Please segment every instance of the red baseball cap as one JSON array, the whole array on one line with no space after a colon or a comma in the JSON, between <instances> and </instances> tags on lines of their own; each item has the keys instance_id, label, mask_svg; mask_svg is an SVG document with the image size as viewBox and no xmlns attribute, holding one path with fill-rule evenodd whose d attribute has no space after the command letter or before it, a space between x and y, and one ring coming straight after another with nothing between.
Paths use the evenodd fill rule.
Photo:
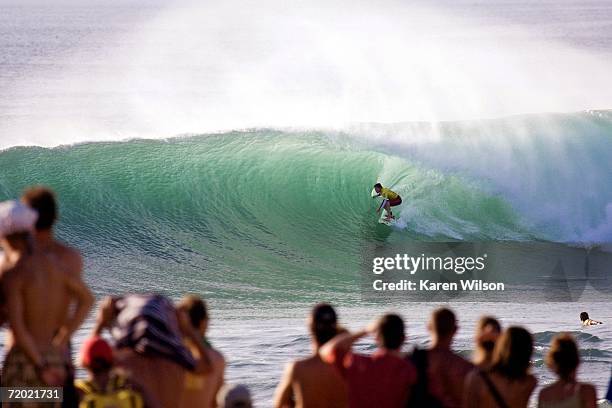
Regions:
<instances>
[{"instance_id":1,"label":"red baseball cap","mask_svg":"<svg viewBox=\"0 0 612 408\"><path fill-rule=\"evenodd\" d=\"M113 353L112 349L106 340L98 336L94 336L85 340L81 349L81 365L84 367L91 367L97 361L106 363L111 366L113 362Z\"/></svg>"}]
</instances>

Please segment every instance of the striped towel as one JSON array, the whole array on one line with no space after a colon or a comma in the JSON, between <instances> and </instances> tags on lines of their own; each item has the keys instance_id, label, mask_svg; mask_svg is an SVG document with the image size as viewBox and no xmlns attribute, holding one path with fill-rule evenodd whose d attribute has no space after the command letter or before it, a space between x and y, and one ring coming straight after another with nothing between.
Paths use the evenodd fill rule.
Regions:
<instances>
[{"instance_id":1,"label":"striped towel","mask_svg":"<svg viewBox=\"0 0 612 408\"><path fill-rule=\"evenodd\" d=\"M158 356L166 358L190 370L195 369L195 360L183 343L176 315L176 311L171 300L161 295L127 295L116 300L117 317L111 333L116 342L116 348L127 347L142 355Z\"/></svg>"}]
</instances>

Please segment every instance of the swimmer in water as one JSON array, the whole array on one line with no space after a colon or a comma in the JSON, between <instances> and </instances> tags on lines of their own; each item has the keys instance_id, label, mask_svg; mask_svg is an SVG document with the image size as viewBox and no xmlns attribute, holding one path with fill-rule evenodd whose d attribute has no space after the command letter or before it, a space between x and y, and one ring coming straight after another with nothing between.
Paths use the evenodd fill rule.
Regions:
<instances>
[{"instance_id":1,"label":"swimmer in water","mask_svg":"<svg viewBox=\"0 0 612 408\"><path fill-rule=\"evenodd\" d=\"M599 325L604 323L603 322L594 320L589 318L589 316L587 312L582 312L580 315L580 319L581 321L583 326Z\"/></svg>"}]
</instances>

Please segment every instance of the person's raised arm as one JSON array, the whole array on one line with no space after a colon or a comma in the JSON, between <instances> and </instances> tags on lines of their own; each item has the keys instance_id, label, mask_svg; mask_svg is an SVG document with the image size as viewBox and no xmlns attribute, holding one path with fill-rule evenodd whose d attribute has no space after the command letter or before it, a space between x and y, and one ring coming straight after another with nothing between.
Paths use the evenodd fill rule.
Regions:
<instances>
[{"instance_id":1,"label":"person's raised arm","mask_svg":"<svg viewBox=\"0 0 612 408\"><path fill-rule=\"evenodd\" d=\"M295 366L295 363L291 363L286 366L285 371L281 380L275 392L274 403L274 408L289 408L295 406L294 402L292 398L292 385Z\"/></svg>"},{"instance_id":2,"label":"person's raised arm","mask_svg":"<svg viewBox=\"0 0 612 408\"><path fill-rule=\"evenodd\" d=\"M183 336L191 341L198 351L200 357L196 362L195 372L202 375L208 374L212 372L212 363L205 347L199 335L191 325L188 314L184 308L178 307L176 310L176 314L180 330Z\"/></svg>"},{"instance_id":3,"label":"person's raised arm","mask_svg":"<svg viewBox=\"0 0 612 408\"><path fill-rule=\"evenodd\" d=\"M320 348L319 353L320 357L326 362L332 362L335 360L335 356L340 355L345 355L351 348L354 342L372 332L372 328L366 328L366 329L358 331L354 333L347 332L339 334L327 342Z\"/></svg>"},{"instance_id":4,"label":"person's raised arm","mask_svg":"<svg viewBox=\"0 0 612 408\"><path fill-rule=\"evenodd\" d=\"M102 330L106 328L110 328L116 316L115 302L116 300L109 296L107 296L99 302L98 313L96 318L96 322L94 326L92 331L92 335L97 336L101 335Z\"/></svg>"}]
</instances>

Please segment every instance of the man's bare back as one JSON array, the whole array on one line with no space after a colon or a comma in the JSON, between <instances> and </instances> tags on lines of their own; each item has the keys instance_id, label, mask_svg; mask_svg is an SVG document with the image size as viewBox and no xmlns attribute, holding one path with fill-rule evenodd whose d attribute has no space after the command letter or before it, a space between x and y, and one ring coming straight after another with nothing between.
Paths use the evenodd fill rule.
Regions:
<instances>
[{"instance_id":1,"label":"man's bare back","mask_svg":"<svg viewBox=\"0 0 612 408\"><path fill-rule=\"evenodd\" d=\"M460 407L462 402L465 378L473 369L473 365L469 362L450 350L433 348L427 352L428 360L428 368L430 388L430 392L442 402L445 407Z\"/></svg>"},{"instance_id":2,"label":"man's bare back","mask_svg":"<svg viewBox=\"0 0 612 408\"><path fill-rule=\"evenodd\" d=\"M83 261L81 255L77 250L66 245L54 239L41 239L42 233L36 233L38 249L44 253L47 257L60 272L65 274L70 278L84 285L82 278ZM72 296L67 296L62 298L58 304L58 309L62 308L64 312L57 312L65 315L65 321L61 324L66 324L71 317L70 312L71 303L77 300Z\"/></svg>"},{"instance_id":3,"label":"man's bare back","mask_svg":"<svg viewBox=\"0 0 612 408\"><path fill-rule=\"evenodd\" d=\"M348 388L345 380L336 367L323 361L319 353L321 346L336 336L341 330L338 326L337 315L333 307L325 303L319 303L312 309L308 324L312 338L313 354L309 357L293 361L287 365L285 372L275 392L274 404L275 408L292 407L344 407L348 405Z\"/></svg>"},{"instance_id":4,"label":"man's bare back","mask_svg":"<svg viewBox=\"0 0 612 408\"><path fill-rule=\"evenodd\" d=\"M46 187L38 186L26 190L21 199L24 204L34 210L38 215L33 235L38 253L43 254L46 259L46 268L51 274L55 273L57 279L64 279L64 283L69 282L72 288L64 287L65 291L59 290L50 295L54 298L52 313L64 321L53 321L51 325L57 327L55 335L57 343L65 344L69 342L72 333L84 319L93 302L93 298L82 280L83 261L79 252L75 249L56 240L53 229L58 217L58 205L54 192ZM74 310L71 314L71 306L75 306Z\"/></svg>"},{"instance_id":5,"label":"man's bare back","mask_svg":"<svg viewBox=\"0 0 612 408\"><path fill-rule=\"evenodd\" d=\"M65 346L71 334L80 324L93 301L92 295L80 279L75 279L72 273L66 273L57 257L37 249L13 265L2 265L3 291L7 302L9 319L11 324L11 336L9 347L16 341L18 345L27 348L23 350L31 357L30 345L35 346L39 352L44 353L50 349L53 343L57 346ZM75 315L69 316L69 306L72 300L76 300L85 306L85 313L77 311Z\"/></svg>"},{"instance_id":6,"label":"man's bare back","mask_svg":"<svg viewBox=\"0 0 612 408\"><path fill-rule=\"evenodd\" d=\"M39 238L40 234L37 234L37 245L39 250L47 254L60 269L65 273L76 279L82 279L82 273L83 265L82 258L79 251L59 241L55 240L46 241Z\"/></svg>"},{"instance_id":7,"label":"man's bare back","mask_svg":"<svg viewBox=\"0 0 612 408\"><path fill-rule=\"evenodd\" d=\"M322 361L318 354L295 362L287 366L286 380L291 382L295 400L295 407L346 407L348 403L346 384L344 380L333 366Z\"/></svg>"}]
</instances>

